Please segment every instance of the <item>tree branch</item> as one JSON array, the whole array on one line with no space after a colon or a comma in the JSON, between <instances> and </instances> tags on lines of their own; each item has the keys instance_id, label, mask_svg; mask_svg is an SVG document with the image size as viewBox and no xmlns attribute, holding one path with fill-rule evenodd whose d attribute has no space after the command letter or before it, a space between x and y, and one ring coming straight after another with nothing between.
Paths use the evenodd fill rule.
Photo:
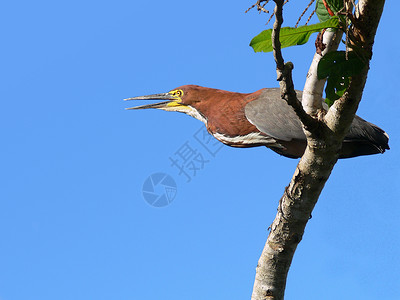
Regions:
<instances>
[{"instance_id":1,"label":"tree branch","mask_svg":"<svg viewBox=\"0 0 400 300\"><path fill-rule=\"evenodd\" d=\"M276 64L277 68L277 72L282 71L283 71L284 65L284 60L281 51L281 44L279 39L279 35L282 23L283 23L283 5L284 1L282 0L273 0L276 4L274 11L275 17L275 21L273 27L271 38L272 40L273 50L273 54ZM280 77L278 72L278 78Z\"/></svg>"},{"instance_id":2,"label":"tree branch","mask_svg":"<svg viewBox=\"0 0 400 300\"><path fill-rule=\"evenodd\" d=\"M338 158L338 154L344 137L349 129L361 98L369 67L365 67L362 73L352 78L350 85L347 91L330 109L323 120L318 122L318 128L312 131L307 137L307 146L305 152L298 165L290 183L279 202L279 207L276 217L271 226L271 230L256 269L256 276L251 300L263 300L268 299L283 300L287 276L297 246L301 240L308 220L323 188ZM366 50L371 51L376 31L381 15L385 0L359 0L354 31ZM283 64L283 68L279 68L278 63L280 59L278 54L277 63L278 78L282 78L281 83L281 89L287 89L282 94L290 99L293 86L290 73L285 73L285 68L288 64ZM277 18L275 22L279 22L278 14L282 12L282 0L276 0L276 12ZM301 113L296 112L303 123L307 123L307 117L300 117ZM278 36L281 23L276 26ZM314 103L309 107L314 108Z\"/></svg>"},{"instance_id":3,"label":"tree branch","mask_svg":"<svg viewBox=\"0 0 400 300\"><path fill-rule=\"evenodd\" d=\"M350 86L344 95L333 104L325 117L325 122L330 129L338 135L344 137L350 126L358 107L366 81L369 68L369 60L368 65L363 69L361 73L351 79ZM355 15L354 26L352 32L357 40L362 42L362 49L369 54L370 59L372 56L372 49L377 29L377 23L379 23L385 2L384 0L359 0Z\"/></svg>"},{"instance_id":4,"label":"tree branch","mask_svg":"<svg viewBox=\"0 0 400 300\"><path fill-rule=\"evenodd\" d=\"M334 51L338 48L343 34L342 31L336 30L326 30L322 35L322 43L325 47L323 50L318 48L319 46L317 45L317 50L314 56L308 72L305 84L303 89L302 102L303 107L305 111L309 114L313 116L317 116L319 111L323 109L322 104L322 99L323 91L326 79L319 80L317 76L317 69L319 62L323 56L330 51Z\"/></svg>"},{"instance_id":5,"label":"tree branch","mask_svg":"<svg viewBox=\"0 0 400 300\"><path fill-rule=\"evenodd\" d=\"M294 86L292 78L292 71L294 67L291 61L285 64L281 50L281 44L279 38L280 31L283 20L283 10L284 0L273 0L276 4L274 11L275 17L275 21L274 23L271 37L273 46L273 55L276 63L277 79L280 83L281 97L292 107L304 126L310 130L314 128L318 127L317 121L308 115L304 110L301 103L298 99Z\"/></svg>"}]
</instances>

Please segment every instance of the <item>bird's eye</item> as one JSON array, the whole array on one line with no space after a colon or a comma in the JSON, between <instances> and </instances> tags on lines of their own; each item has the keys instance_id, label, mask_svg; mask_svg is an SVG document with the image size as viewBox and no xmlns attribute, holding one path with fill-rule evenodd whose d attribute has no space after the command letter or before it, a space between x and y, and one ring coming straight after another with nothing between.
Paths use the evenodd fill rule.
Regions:
<instances>
[{"instance_id":1,"label":"bird's eye","mask_svg":"<svg viewBox=\"0 0 400 300\"><path fill-rule=\"evenodd\" d=\"M183 95L184 94L182 90L175 90L171 91L168 93L177 98L181 98Z\"/></svg>"},{"instance_id":2,"label":"bird's eye","mask_svg":"<svg viewBox=\"0 0 400 300\"><path fill-rule=\"evenodd\" d=\"M173 92L173 95L176 97L180 97L184 94L183 93L181 90L177 90Z\"/></svg>"}]
</instances>

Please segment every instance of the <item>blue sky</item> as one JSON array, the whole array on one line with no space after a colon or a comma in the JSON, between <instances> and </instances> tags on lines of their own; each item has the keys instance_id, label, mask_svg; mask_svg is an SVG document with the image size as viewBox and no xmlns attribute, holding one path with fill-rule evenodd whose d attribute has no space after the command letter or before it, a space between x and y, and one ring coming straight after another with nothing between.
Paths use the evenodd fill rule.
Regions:
<instances>
[{"instance_id":1,"label":"blue sky","mask_svg":"<svg viewBox=\"0 0 400 300\"><path fill-rule=\"evenodd\" d=\"M2 99L1 122L0 257L0 300L133 299L250 299L256 267L280 198L294 171L297 161L281 157L266 148L236 149L224 146L212 155L196 139L196 134L202 127L200 122L182 114L157 111L126 111L124 98L167 91L184 84L194 84L242 92L251 92L264 87L277 87L274 63L271 54L255 54L248 45L250 39L265 28L266 17L255 12L243 14L253 1L210 1L192 2L175 0L154 2L117 1L16 1L4 3L0 20L3 29L1 54L2 58L0 94ZM384 154L339 161L320 198L294 259L287 283L287 299L337 299L339 293L341 299L398 299L400 294L399 275L400 222L399 217L399 151L398 98L399 40L394 36L400 5L395 1L387 1L377 37L368 80L358 114L389 132L391 150ZM142 191L146 179L154 173L168 174L176 183L177 193L171 204L156 209L145 201ZM296 88L302 89L314 48L312 43L284 50L284 58L295 63L294 76ZM204 158L204 163L189 182L170 161L184 145L189 145ZM287 26L294 25L301 10L308 2L287 5L285 20Z\"/></svg>"}]
</instances>

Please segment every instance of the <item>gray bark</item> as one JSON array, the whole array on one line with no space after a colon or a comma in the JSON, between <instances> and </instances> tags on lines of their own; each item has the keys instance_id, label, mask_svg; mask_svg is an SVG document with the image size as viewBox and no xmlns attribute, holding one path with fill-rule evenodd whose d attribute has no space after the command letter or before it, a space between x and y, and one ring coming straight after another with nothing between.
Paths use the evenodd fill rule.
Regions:
<instances>
[{"instance_id":1,"label":"gray bark","mask_svg":"<svg viewBox=\"0 0 400 300\"><path fill-rule=\"evenodd\" d=\"M345 135L348 131L357 109L362 96L362 92L366 81L369 65L358 75L353 77L346 93L338 100L334 104L325 115L312 116L306 113L314 113L320 109L318 101L311 101L306 103L314 103L311 107L307 106L303 109L296 98L291 80L291 63L284 64L280 52L280 43L273 42L277 47L273 50L279 53L275 57L277 64L278 79L281 86L282 96L295 110L304 125L308 143L305 153L299 162L292 179L279 202L278 212L270 228L271 230L256 269L256 276L251 300L271 299L278 300L284 299L284 294L287 276L295 251L302 238L308 220L323 188L338 158L338 153ZM362 43L363 49L371 53L375 35L384 6L385 0L359 0L352 32ZM282 0L275 0L277 7L275 11L277 20L274 25L275 35L279 36L280 24L277 23L281 17Z\"/></svg>"}]
</instances>

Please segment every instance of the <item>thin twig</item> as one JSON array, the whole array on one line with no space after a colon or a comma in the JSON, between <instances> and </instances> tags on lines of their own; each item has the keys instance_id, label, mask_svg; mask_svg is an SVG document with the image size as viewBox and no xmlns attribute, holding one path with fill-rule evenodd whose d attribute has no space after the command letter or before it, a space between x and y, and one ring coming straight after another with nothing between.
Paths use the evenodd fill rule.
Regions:
<instances>
[{"instance_id":1,"label":"thin twig","mask_svg":"<svg viewBox=\"0 0 400 300\"><path fill-rule=\"evenodd\" d=\"M268 11L264 9L265 5L269 2L268 1L264 1L266 2L262 5L261 4L260 10L260 14L262 10L263 11L265 11L263 12L270 13Z\"/></svg>"},{"instance_id":2,"label":"thin twig","mask_svg":"<svg viewBox=\"0 0 400 300\"><path fill-rule=\"evenodd\" d=\"M267 26L271 20L275 14L276 13L272 13L266 24Z\"/></svg>"},{"instance_id":3,"label":"thin twig","mask_svg":"<svg viewBox=\"0 0 400 300\"><path fill-rule=\"evenodd\" d=\"M296 28L297 28L299 23L304 15L315 0L311 0L310 2L304 10L298 19L296 24L295 27Z\"/></svg>"},{"instance_id":4,"label":"thin twig","mask_svg":"<svg viewBox=\"0 0 400 300\"><path fill-rule=\"evenodd\" d=\"M306 22L305 25L307 25L316 11L317 10L313 10Z\"/></svg>"},{"instance_id":5,"label":"thin twig","mask_svg":"<svg viewBox=\"0 0 400 300\"><path fill-rule=\"evenodd\" d=\"M252 8L257 7L257 12L258 10L260 14L262 12L269 13L269 11L264 8L265 6L269 1L270 0L256 0L258 1L244 12L246 13L252 9ZM261 4L262 2L266 2L262 5Z\"/></svg>"},{"instance_id":6,"label":"thin twig","mask_svg":"<svg viewBox=\"0 0 400 300\"><path fill-rule=\"evenodd\" d=\"M256 6L256 4L254 4L246 10L245 13L249 12L250 10Z\"/></svg>"},{"instance_id":7,"label":"thin twig","mask_svg":"<svg viewBox=\"0 0 400 300\"><path fill-rule=\"evenodd\" d=\"M275 14L275 20L271 36L273 49L273 55L276 63L277 75L277 80L280 81L281 94L282 98L286 100L289 105L292 106L297 115L300 119L304 126L310 131L317 126L318 121L307 114L303 108L301 103L298 99L295 91L293 82L292 78L292 74L293 64L289 62L285 64L284 61L281 50L281 44L279 38L280 31L283 21L283 17L282 13L284 2L283 0L273 0L276 4L274 12Z\"/></svg>"}]
</instances>

